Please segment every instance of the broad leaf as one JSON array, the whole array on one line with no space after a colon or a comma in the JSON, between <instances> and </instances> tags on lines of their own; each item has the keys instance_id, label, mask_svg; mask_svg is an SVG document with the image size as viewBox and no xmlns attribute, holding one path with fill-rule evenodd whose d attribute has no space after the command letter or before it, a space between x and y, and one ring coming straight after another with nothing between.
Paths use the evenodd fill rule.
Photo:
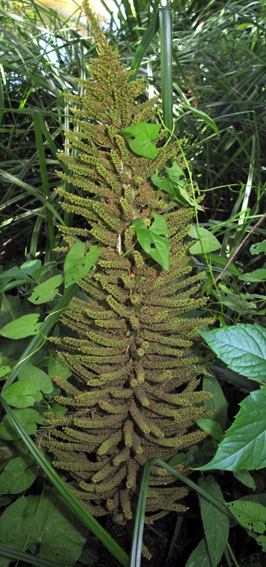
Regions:
<instances>
[{"instance_id":1,"label":"broad leaf","mask_svg":"<svg viewBox=\"0 0 266 567\"><path fill-rule=\"evenodd\" d=\"M151 227L146 226L142 220L137 220L133 223L136 233L138 242L144 250L148 254L166 270L169 270L169 253L168 230L167 224L163 216L155 214L153 214L154 220L150 226Z\"/></svg>"},{"instance_id":2,"label":"broad leaf","mask_svg":"<svg viewBox=\"0 0 266 567\"><path fill-rule=\"evenodd\" d=\"M202 227L199 228L195 226L192 226L188 234L191 238L196 239L202 239L197 242L191 246L189 250L191 254L200 254L209 253L219 249L221 245L215 236L209 231Z\"/></svg>"},{"instance_id":3,"label":"broad leaf","mask_svg":"<svg viewBox=\"0 0 266 567\"><path fill-rule=\"evenodd\" d=\"M14 409L13 412L19 420L21 424L29 435L34 435L37 431L37 424L43 424L48 421L38 413L35 409L31 408L24 408L22 409ZM0 438L7 440L15 440L20 439L20 436L12 424L8 416L6 414L0 425Z\"/></svg>"},{"instance_id":4,"label":"broad leaf","mask_svg":"<svg viewBox=\"0 0 266 567\"><path fill-rule=\"evenodd\" d=\"M237 500L226 504L239 523L247 529L252 530L258 533L263 534L266 528L265 524L266 520L266 507L259 503L248 501Z\"/></svg>"},{"instance_id":5,"label":"broad leaf","mask_svg":"<svg viewBox=\"0 0 266 567\"><path fill-rule=\"evenodd\" d=\"M218 255L219 254L212 254L212 253L208 255L208 259L211 265L223 269L226 265L228 262L228 258L223 257ZM226 269L226 273L231 273L232 275L241 276L241 272L239 270L232 261Z\"/></svg>"},{"instance_id":6,"label":"broad leaf","mask_svg":"<svg viewBox=\"0 0 266 567\"><path fill-rule=\"evenodd\" d=\"M253 392L240 403L241 408L235 419L235 421L227 431L224 438L220 444L214 457L209 464L199 468L198 470L210 470L217 469L235 471L243 469L252 470L257 470L266 467L266 455L265 451L266 439L266 389L264 385L261 389Z\"/></svg>"},{"instance_id":7,"label":"broad leaf","mask_svg":"<svg viewBox=\"0 0 266 567\"><path fill-rule=\"evenodd\" d=\"M15 339L15 340L19 339L38 334L41 323L37 323L40 315L38 314L29 314L21 317L5 325L0 331L0 335L6 338Z\"/></svg>"},{"instance_id":8,"label":"broad leaf","mask_svg":"<svg viewBox=\"0 0 266 567\"><path fill-rule=\"evenodd\" d=\"M58 286L62 283L63 279L63 275L58 275L52 277L46 281L38 285L34 290L32 294L28 299L28 300L36 305L52 301L58 292Z\"/></svg>"},{"instance_id":9,"label":"broad leaf","mask_svg":"<svg viewBox=\"0 0 266 567\"><path fill-rule=\"evenodd\" d=\"M18 381L26 380L33 383L37 389L42 391L44 393L48 394L54 391L54 387L50 377L42 370L32 365L28 364L21 369L18 375Z\"/></svg>"},{"instance_id":10,"label":"broad leaf","mask_svg":"<svg viewBox=\"0 0 266 567\"><path fill-rule=\"evenodd\" d=\"M265 281L266 279L266 269L260 268L262 269L258 269L251 272L242 274L239 278L240 280L248 282L258 282Z\"/></svg>"},{"instance_id":11,"label":"broad leaf","mask_svg":"<svg viewBox=\"0 0 266 567\"><path fill-rule=\"evenodd\" d=\"M3 471L0 475L0 495L11 494L17 494L26 490L32 485L36 478L38 474L37 469L30 468L34 460L29 456L27 458L23 457L16 457L7 463Z\"/></svg>"},{"instance_id":12,"label":"broad leaf","mask_svg":"<svg viewBox=\"0 0 266 567\"><path fill-rule=\"evenodd\" d=\"M29 381L25 380L13 383L4 393L3 396L7 403L17 408L25 408L34 405L35 401L39 401L42 399L42 395L37 386L33 383Z\"/></svg>"},{"instance_id":13,"label":"broad leaf","mask_svg":"<svg viewBox=\"0 0 266 567\"><path fill-rule=\"evenodd\" d=\"M187 561L185 567L213 567L208 553L207 543L205 538L203 538L192 552Z\"/></svg>"},{"instance_id":14,"label":"broad leaf","mask_svg":"<svg viewBox=\"0 0 266 567\"><path fill-rule=\"evenodd\" d=\"M257 255L263 252L264 253L266 253L266 240L263 240L263 241L255 243L250 246L250 250L249 250L252 255Z\"/></svg>"},{"instance_id":15,"label":"broad leaf","mask_svg":"<svg viewBox=\"0 0 266 567\"><path fill-rule=\"evenodd\" d=\"M40 270L42 266L42 264L41 260L37 259L34 260L28 261L27 261L23 263L20 267L20 270L23 270L26 274L31 275L34 277L36 276L34 274Z\"/></svg>"},{"instance_id":16,"label":"broad leaf","mask_svg":"<svg viewBox=\"0 0 266 567\"><path fill-rule=\"evenodd\" d=\"M58 355L56 356L50 356L49 361L48 369L48 373L51 379L53 379L58 376L67 379L71 376L71 372L63 363L59 357Z\"/></svg>"},{"instance_id":17,"label":"broad leaf","mask_svg":"<svg viewBox=\"0 0 266 567\"><path fill-rule=\"evenodd\" d=\"M41 498L38 496L21 497L6 509L3 513L0 519L0 542L4 545L17 549L24 550L30 549L34 544L38 546L38 556L48 560L52 560L66 567L73 567L77 561L86 540L87 531L70 512L68 508L64 505L61 498L53 491L49 491Z\"/></svg>"},{"instance_id":18,"label":"broad leaf","mask_svg":"<svg viewBox=\"0 0 266 567\"><path fill-rule=\"evenodd\" d=\"M210 502L201 496L200 497L200 504L201 514L208 550L211 560L212 567L216 567L221 560L229 535L229 517ZM204 489L209 494L224 503L225 501L221 489L213 476L209 475L205 478L200 478L198 482L200 488Z\"/></svg>"},{"instance_id":19,"label":"broad leaf","mask_svg":"<svg viewBox=\"0 0 266 567\"><path fill-rule=\"evenodd\" d=\"M34 542L34 541L30 536L28 539L29 533L28 527L25 522L25 516L28 506L27 497L22 496L5 509L0 518L0 544L19 550L25 550L25 544L29 549ZM1 558L1 567L6 567L10 564L11 560L6 558Z\"/></svg>"},{"instance_id":20,"label":"broad leaf","mask_svg":"<svg viewBox=\"0 0 266 567\"><path fill-rule=\"evenodd\" d=\"M85 245L82 241L77 241L70 249L66 257L64 265L65 281L65 288L67 288L80 280L84 277L96 262L99 257L101 253L98 248L98 246L92 245L88 253L84 257L85 249Z\"/></svg>"},{"instance_id":21,"label":"broad leaf","mask_svg":"<svg viewBox=\"0 0 266 567\"><path fill-rule=\"evenodd\" d=\"M222 440L224 435L221 427L220 424L210 419L198 419L194 420L196 424L216 440L220 441Z\"/></svg>"},{"instance_id":22,"label":"broad leaf","mask_svg":"<svg viewBox=\"0 0 266 567\"><path fill-rule=\"evenodd\" d=\"M249 471L242 469L244 470L240 470L236 471L233 473L236 479L243 484L249 488L250 488L253 490L257 489L256 488L256 485L254 480Z\"/></svg>"},{"instance_id":23,"label":"broad leaf","mask_svg":"<svg viewBox=\"0 0 266 567\"><path fill-rule=\"evenodd\" d=\"M152 140L157 139L161 126L158 124L138 123L140 124L132 125L118 132L125 138L129 145L132 151L137 154L147 158L154 159L158 153L159 150L157 148L151 141ZM132 136L135 139L131 140Z\"/></svg>"},{"instance_id":24,"label":"broad leaf","mask_svg":"<svg viewBox=\"0 0 266 567\"><path fill-rule=\"evenodd\" d=\"M165 191L172 196L174 200L184 205L188 205L195 207L196 204L197 209L202 210L202 209L188 194L186 190L187 179L183 171L175 160L171 168L165 168L168 178L164 179L160 178L157 174L153 174L151 177L153 183L160 189Z\"/></svg>"},{"instance_id":25,"label":"broad leaf","mask_svg":"<svg viewBox=\"0 0 266 567\"><path fill-rule=\"evenodd\" d=\"M216 377L212 375L208 375L203 377L203 390L208 392L214 396L212 398L205 401L205 405L206 411L215 411L214 415L210 418L216 422L221 426L222 430L224 430L226 422L227 416L227 412L228 404L226 400L221 387Z\"/></svg>"},{"instance_id":26,"label":"broad leaf","mask_svg":"<svg viewBox=\"0 0 266 567\"><path fill-rule=\"evenodd\" d=\"M220 359L227 364L229 368L253 380L266 380L266 329L256 324L238 324L234 326L213 330L208 332L200 331L199 333Z\"/></svg>"}]
</instances>

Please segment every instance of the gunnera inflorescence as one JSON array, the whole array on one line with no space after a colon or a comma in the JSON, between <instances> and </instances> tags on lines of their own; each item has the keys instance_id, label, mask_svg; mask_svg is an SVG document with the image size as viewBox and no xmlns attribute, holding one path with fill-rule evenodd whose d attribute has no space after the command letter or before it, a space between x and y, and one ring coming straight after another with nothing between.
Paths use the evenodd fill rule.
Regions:
<instances>
[{"instance_id":1,"label":"gunnera inflorescence","mask_svg":"<svg viewBox=\"0 0 266 567\"><path fill-rule=\"evenodd\" d=\"M141 155L132 149L132 136L123 136L123 130L140 125L145 128L158 111L157 98L140 103L140 96L146 89L143 80L132 80L132 75L120 65L117 52L110 46L86 2L85 7L95 36L99 56L89 64L90 80L79 80L86 93L81 97L69 95L69 99L75 103L73 123L78 128L65 134L73 155L60 155L74 175L60 175L79 189L77 195L58 188L65 210L83 218L78 228L62 228L65 240L69 246L78 238L85 242L87 252L97 242L101 254L94 267L79 283L80 291L63 314L62 321L71 331L69 336L58 340L60 357L73 373L69 381L56 376L56 382L66 395L56 396L56 401L70 409L64 416L49 415L50 424L39 442L53 454L53 466L69 473L74 482L72 489L92 514L98 516L111 513L114 521L120 524L133 516L143 465L156 456L167 462L182 449L200 441L206 434L196 428L194 420L206 415L203 402L209 395L198 390L203 367L194 354L198 330L210 320L186 317L187 313L205 305L205 298L195 298L202 281L199 275L190 276L188 245L183 241L189 229L187 225L193 214L193 207L181 207L165 192L159 190L150 177L159 174L174 161L182 168L177 141L164 145L158 125L153 158ZM182 511L186 509L179 501L188 493L186 488L177 486L174 477L154 466L151 470L145 520L149 522L171 511ZM143 250L136 226L140 226L147 233L157 224L167 226L167 231L157 237L169 241L169 270L156 261L156 243Z\"/></svg>"}]
</instances>

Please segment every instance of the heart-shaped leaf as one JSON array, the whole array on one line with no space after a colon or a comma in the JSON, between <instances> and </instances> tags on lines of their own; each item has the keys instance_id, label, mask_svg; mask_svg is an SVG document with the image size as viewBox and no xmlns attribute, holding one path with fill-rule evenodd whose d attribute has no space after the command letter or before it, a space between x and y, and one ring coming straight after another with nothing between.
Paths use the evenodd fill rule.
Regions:
<instances>
[{"instance_id":1,"label":"heart-shaped leaf","mask_svg":"<svg viewBox=\"0 0 266 567\"><path fill-rule=\"evenodd\" d=\"M210 232L201 226L199 230L198 227L193 226L190 230L188 234L191 238L196 239L202 239L197 242L191 246L189 250L191 254L200 254L209 253L219 249L221 245L215 236Z\"/></svg>"},{"instance_id":2,"label":"heart-shaped leaf","mask_svg":"<svg viewBox=\"0 0 266 567\"><path fill-rule=\"evenodd\" d=\"M58 292L58 288L60 284L61 284L63 280L62 274L52 277L46 281L38 285L34 290L32 294L28 299L28 300L36 305L52 301Z\"/></svg>"},{"instance_id":3,"label":"heart-shaped leaf","mask_svg":"<svg viewBox=\"0 0 266 567\"><path fill-rule=\"evenodd\" d=\"M0 477L0 495L11 494L17 494L26 490L32 485L36 478L38 474L37 470L28 467L32 464L33 460L29 455L26 459L25 455L24 457L16 457L7 463Z\"/></svg>"},{"instance_id":4,"label":"heart-shaped leaf","mask_svg":"<svg viewBox=\"0 0 266 567\"><path fill-rule=\"evenodd\" d=\"M18 375L18 381L25 380L33 383L38 389L47 394L51 393L54 389L51 379L44 371L32 365L28 364L23 367L20 371Z\"/></svg>"},{"instance_id":5,"label":"heart-shaped leaf","mask_svg":"<svg viewBox=\"0 0 266 567\"><path fill-rule=\"evenodd\" d=\"M252 530L258 533L263 534L265 530L266 514L266 507L259 503L248 501L236 500L238 501L229 502L226 504L239 523L247 529Z\"/></svg>"},{"instance_id":6,"label":"heart-shaped leaf","mask_svg":"<svg viewBox=\"0 0 266 567\"><path fill-rule=\"evenodd\" d=\"M169 270L169 253L168 230L167 224L163 216L155 214L153 216L154 220L150 226L151 227L146 226L142 220L137 220L133 223L136 233L138 241L144 250L157 262L166 270Z\"/></svg>"},{"instance_id":7,"label":"heart-shaped leaf","mask_svg":"<svg viewBox=\"0 0 266 567\"><path fill-rule=\"evenodd\" d=\"M17 408L25 408L34 405L35 401L41 401L42 397L42 393L38 389L33 383L29 381L25 380L13 383L3 394L4 399L6 400L8 404Z\"/></svg>"},{"instance_id":8,"label":"heart-shaped leaf","mask_svg":"<svg viewBox=\"0 0 266 567\"><path fill-rule=\"evenodd\" d=\"M158 148L150 141L157 138L161 127L160 124L138 123L140 124L133 125L118 132L123 135L132 151L137 154L147 158L154 159L158 153ZM132 136L135 140L131 140Z\"/></svg>"},{"instance_id":9,"label":"heart-shaped leaf","mask_svg":"<svg viewBox=\"0 0 266 567\"><path fill-rule=\"evenodd\" d=\"M98 248L98 246L92 245L88 253L84 257L85 249L85 245L82 241L77 241L70 249L66 257L64 265L65 281L65 288L69 288L68 287L82 279L96 262L101 253Z\"/></svg>"},{"instance_id":10,"label":"heart-shaped leaf","mask_svg":"<svg viewBox=\"0 0 266 567\"><path fill-rule=\"evenodd\" d=\"M41 323L37 323L40 315L38 314L29 314L21 317L5 325L0 331L0 335L6 338L15 339L15 340L19 339L38 334Z\"/></svg>"}]
</instances>

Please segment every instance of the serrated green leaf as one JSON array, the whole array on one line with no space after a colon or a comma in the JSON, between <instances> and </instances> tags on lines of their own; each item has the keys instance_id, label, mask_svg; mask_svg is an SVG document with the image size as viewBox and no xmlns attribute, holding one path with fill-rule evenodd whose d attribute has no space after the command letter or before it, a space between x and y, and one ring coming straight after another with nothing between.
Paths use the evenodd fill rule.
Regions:
<instances>
[{"instance_id":1,"label":"serrated green leaf","mask_svg":"<svg viewBox=\"0 0 266 567\"><path fill-rule=\"evenodd\" d=\"M197 470L212 470L217 469L235 471L243 469L252 470L258 470L266 467L266 456L265 452L266 438L266 389L264 385L260 389L253 392L240 403L240 409L231 427L227 430L224 438L220 444L214 458L207 464Z\"/></svg>"},{"instance_id":2,"label":"serrated green leaf","mask_svg":"<svg viewBox=\"0 0 266 567\"><path fill-rule=\"evenodd\" d=\"M203 390L208 392L214 396L210 399L205 401L205 405L206 411L215 411L215 414L211 418L221 426L223 432L227 418L227 412L228 404L226 400L221 387L216 377L212 375L203 377Z\"/></svg>"},{"instance_id":3,"label":"serrated green leaf","mask_svg":"<svg viewBox=\"0 0 266 567\"><path fill-rule=\"evenodd\" d=\"M62 274L52 277L46 281L38 285L34 290L32 294L28 299L31 303L37 305L52 301L58 292L58 288L63 280Z\"/></svg>"},{"instance_id":4,"label":"serrated green leaf","mask_svg":"<svg viewBox=\"0 0 266 567\"><path fill-rule=\"evenodd\" d=\"M35 401L39 401L42 399L42 395L35 384L29 381L24 380L22 381L13 383L4 393L3 396L7 403L17 408L25 408L34 405Z\"/></svg>"},{"instance_id":5,"label":"serrated green leaf","mask_svg":"<svg viewBox=\"0 0 266 567\"><path fill-rule=\"evenodd\" d=\"M266 528L265 524L266 520L266 507L265 507L259 503L248 501L237 500L232 502L226 503L227 506L239 523L247 529L253 530L258 533L263 534Z\"/></svg>"},{"instance_id":6,"label":"serrated green leaf","mask_svg":"<svg viewBox=\"0 0 266 567\"><path fill-rule=\"evenodd\" d=\"M70 249L66 257L64 265L65 283L65 288L67 288L80 280L84 277L96 262L99 257L101 253L98 246L92 245L88 253L84 257L85 249L85 245L82 241L77 241Z\"/></svg>"},{"instance_id":7,"label":"serrated green leaf","mask_svg":"<svg viewBox=\"0 0 266 567\"><path fill-rule=\"evenodd\" d=\"M44 371L34 366L28 364L23 367L20 371L18 375L18 381L26 380L33 383L37 389L42 391L42 392L47 394L51 393L54 389L51 379Z\"/></svg>"},{"instance_id":8,"label":"serrated green leaf","mask_svg":"<svg viewBox=\"0 0 266 567\"><path fill-rule=\"evenodd\" d=\"M212 567L216 567L221 560L229 535L229 517L211 503L201 496L200 497L200 504L201 514L207 546L211 561ZM222 502L225 503L223 494L218 484L212 475L209 475L205 478L199 478L198 483L199 487L207 491L206 492Z\"/></svg>"},{"instance_id":9,"label":"serrated green leaf","mask_svg":"<svg viewBox=\"0 0 266 567\"><path fill-rule=\"evenodd\" d=\"M206 540L207 539L203 538L192 552L187 561L185 567L213 567L211 563L208 551Z\"/></svg>"},{"instance_id":10,"label":"serrated green leaf","mask_svg":"<svg viewBox=\"0 0 266 567\"><path fill-rule=\"evenodd\" d=\"M41 323L37 323L40 316L39 314L29 314L21 317L5 325L0 331L0 335L6 338L14 339L15 340L38 334L40 329Z\"/></svg>"},{"instance_id":11,"label":"serrated green leaf","mask_svg":"<svg viewBox=\"0 0 266 567\"><path fill-rule=\"evenodd\" d=\"M133 224L136 232L137 240L144 250L148 254L166 270L169 270L169 253L168 230L167 224L163 216L155 214L153 216L154 220L150 226L151 227L146 226L142 220L136 220Z\"/></svg>"},{"instance_id":12,"label":"serrated green leaf","mask_svg":"<svg viewBox=\"0 0 266 567\"><path fill-rule=\"evenodd\" d=\"M249 471L245 470L238 470L233 473L236 479L243 484L249 488L253 489L254 490L256 489L256 485L254 480Z\"/></svg>"},{"instance_id":13,"label":"serrated green leaf","mask_svg":"<svg viewBox=\"0 0 266 567\"><path fill-rule=\"evenodd\" d=\"M160 124L139 123L119 131L119 133L125 138L129 145L132 151L137 154L147 158L154 159L158 153L159 150L157 148L151 141L157 138L161 127ZM130 140L133 136L134 140Z\"/></svg>"},{"instance_id":14,"label":"serrated green leaf","mask_svg":"<svg viewBox=\"0 0 266 567\"><path fill-rule=\"evenodd\" d=\"M199 333L220 359L227 364L229 368L251 379L261 381L266 380L266 329L256 324L238 324L234 326L213 330L208 332L200 331Z\"/></svg>"},{"instance_id":15,"label":"serrated green leaf","mask_svg":"<svg viewBox=\"0 0 266 567\"><path fill-rule=\"evenodd\" d=\"M202 239L197 242L191 246L189 250L191 254L204 254L204 252L207 254L221 248L221 245L215 236L209 231L202 227L199 228L195 226L192 226L188 234L191 238L196 239ZM203 242L203 247L202 245Z\"/></svg>"},{"instance_id":16,"label":"serrated green leaf","mask_svg":"<svg viewBox=\"0 0 266 567\"><path fill-rule=\"evenodd\" d=\"M258 282L265 281L266 279L266 269L260 268L262 269L258 269L251 272L242 274L239 278L241 281L252 282Z\"/></svg>"},{"instance_id":17,"label":"serrated green leaf","mask_svg":"<svg viewBox=\"0 0 266 567\"><path fill-rule=\"evenodd\" d=\"M0 495L11 494L17 494L26 490L32 485L38 475L38 472L32 468L28 468L32 465L33 459L29 456L28 458L22 457L16 457L7 463L3 471L0 475Z\"/></svg>"},{"instance_id":18,"label":"serrated green leaf","mask_svg":"<svg viewBox=\"0 0 266 567\"><path fill-rule=\"evenodd\" d=\"M255 243L251 245L249 250L252 255L256 255L262 253L266 253L266 240L263 240L263 241Z\"/></svg>"},{"instance_id":19,"label":"serrated green leaf","mask_svg":"<svg viewBox=\"0 0 266 567\"><path fill-rule=\"evenodd\" d=\"M197 425L211 436L215 439L215 440L220 441L222 440L224 435L221 427L220 424L210 419L198 419L194 420Z\"/></svg>"}]
</instances>

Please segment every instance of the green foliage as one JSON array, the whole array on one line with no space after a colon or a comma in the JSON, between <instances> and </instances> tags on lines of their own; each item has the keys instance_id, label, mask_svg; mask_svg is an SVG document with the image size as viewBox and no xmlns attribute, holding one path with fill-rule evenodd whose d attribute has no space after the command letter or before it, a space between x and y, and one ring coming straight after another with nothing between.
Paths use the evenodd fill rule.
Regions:
<instances>
[{"instance_id":1,"label":"green foliage","mask_svg":"<svg viewBox=\"0 0 266 567\"><path fill-rule=\"evenodd\" d=\"M144 251L148 254L166 270L169 270L169 253L168 230L167 224L163 216L155 214L151 217L155 220L151 220L150 226L147 226L142 219L134 221L133 225L135 229L138 242L140 243Z\"/></svg>"},{"instance_id":2,"label":"green foliage","mask_svg":"<svg viewBox=\"0 0 266 567\"><path fill-rule=\"evenodd\" d=\"M266 466L265 456L263 450L265 439L265 417L266 389L263 383L265 379L265 354L266 341L265 330L258 325L238 325L232 327L213 330L208 333L199 332L205 339L207 343L230 368L241 373L251 379L263 384L260 389L253 392L240 403L240 410L234 422L227 431L218 448L214 457L208 465L204 465L200 470L207 470L216 469L238 471L244 469L260 469Z\"/></svg>"},{"instance_id":3,"label":"green foliage","mask_svg":"<svg viewBox=\"0 0 266 567\"><path fill-rule=\"evenodd\" d=\"M67 567L73 567L80 555L83 546L86 540L86 530L69 512L63 503L61 498L53 491L47 491L45 496L41 497L37 496L22 496L6 509L3 513L0 519L0 541L15 549L29 549L34 545L40 544L38 556L50 560L55 560ZM4 567L8 567L10 560L2 558L0 563Z\"/></svg>"},{"instance_id":4,"label":"green foliage","mask_svg":"<svg viewBox=\"0 0 266 567\"><path fill-rule=\"evenodd\" d=\"M98 239L100 255L94 268L79 281L80 292L62 315L62 322L71 329L71 336L51 339L59 346L58 355L73 373L68 380L58 375L53 380L66 394L55 396L57 403L69 408L64 417L48 413L49 427L40 436L39 443L52 454L55 467L68 472L74 480L72 490L95 516L112 513L113 522L122 523L133 516L139 487L140 473L144 464L156 455L168 460L183 448L199 441L206 434L196 429L193 420L207 416L202 402L209 397L208 393L196 391L201 373L205 371L194 351L196 334L194 318L183 318L182 315L205 304L205 299L195 299L201 276L190 276L189 255L183 240L189 230L186 224L195 210L178 208L166 192L157 190L150 176L165 169L173 178L173 169L181 170L182 160L179 156L179 141L157 147L162 136L159 125L148 123L158 111L156 98L143 103L139 99L146 87L141 80L129 81L131 74L120 66L117 52L111 49L86 2L86 7L97 42L99 58L89 64L90 80L80 80L85 93L80 97L68 95L75 105L73 122L80 132L67 131L68 146L72 155L60 155L61 159L73 171L72 184L84 190L80 196L58 188L65 210L81 217L82 228L60 228L68 245L72 245L76 236L84 239L82 254L90 254L94 240ZM150 481L145 521L150 522L171 510L186 510L178 501L186 495L186 489L171 486L173 479L154 470ZM168 167L173 156L177 160L174 166ZM62 180L69 180L68 174L61 173ZM199 324L203 326L209 321L203 318Z\"/></svg>"}]
</instances>

